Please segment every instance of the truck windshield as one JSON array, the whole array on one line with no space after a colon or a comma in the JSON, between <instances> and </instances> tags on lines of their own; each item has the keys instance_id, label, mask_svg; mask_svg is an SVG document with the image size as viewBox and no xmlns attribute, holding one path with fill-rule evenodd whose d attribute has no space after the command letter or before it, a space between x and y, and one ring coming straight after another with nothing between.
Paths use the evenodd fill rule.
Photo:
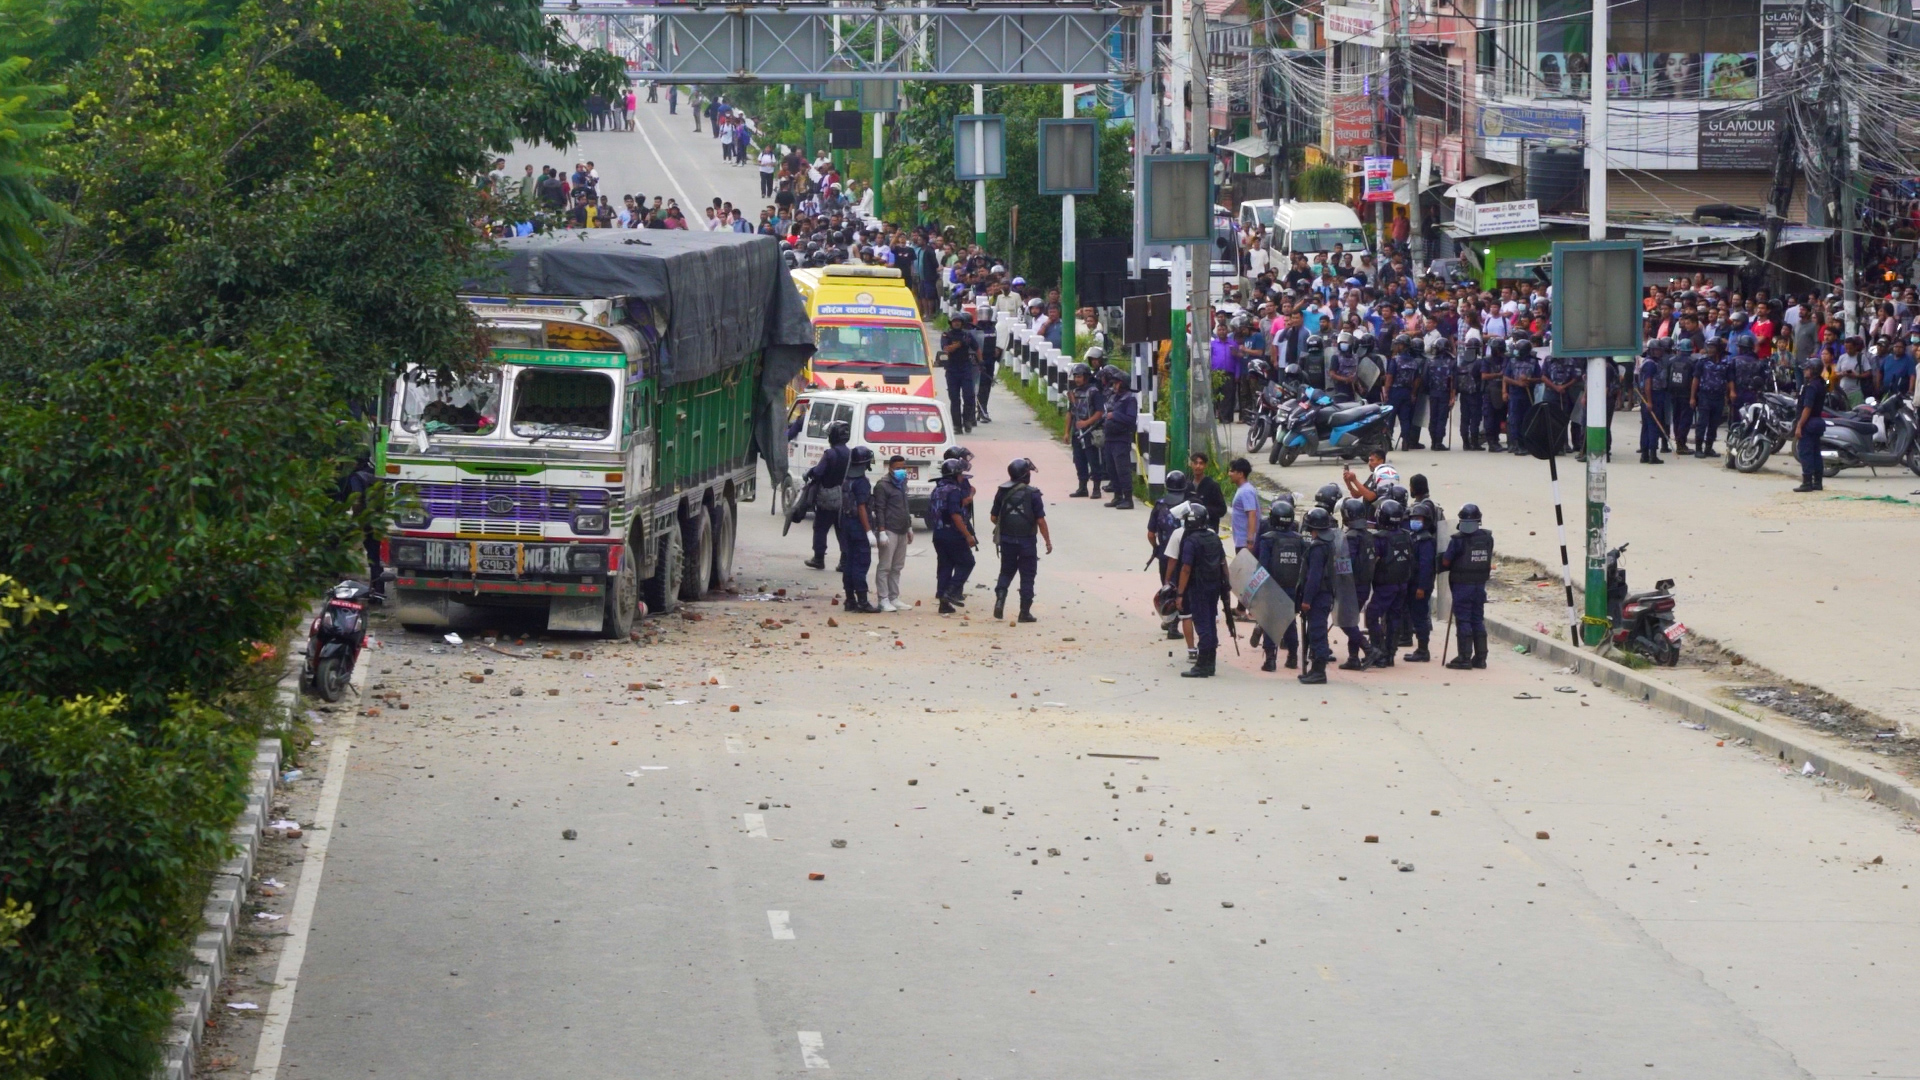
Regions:
<instances>
[{"instance_id":1,"label":"truck windshield","mask_svg":"<svg viewBox=\"0 0 1920 1080\"><path fill-rule=\"evenodd\" d=\"M607 372L557 369L525 368L515 374L511 431L513 435L525 438L605 439L613 432L615 384Z\"/></svg>"},{"instance_id":2,"label":"truck windshield","mask_svg":"<svg viewBox=\"0 0 1920 1080\"><path fill-rule=\"evenodd\" d=\"M403 378L400 417L402 427L411 433L424 429L431 435L489 435L496 429L500 405L501 373L498 368L488 368L462 376L451 376L425 369L413 369Z\"/></svg>"},{"instance_id":3,"label":"truck windshield","mask_svg":"<svg viewBox=\"0 0 1920 1080\"><path fill-rule=\"evenodd\" d=\"M814 361L816 366L830 370L840 367L856 367L864 370L883 369L902 369L892 373L923 372L927 370L924 335L919 329L903 327L846 326L823 326L816 329L817 352Z\"/></svg>"}]
</instances>

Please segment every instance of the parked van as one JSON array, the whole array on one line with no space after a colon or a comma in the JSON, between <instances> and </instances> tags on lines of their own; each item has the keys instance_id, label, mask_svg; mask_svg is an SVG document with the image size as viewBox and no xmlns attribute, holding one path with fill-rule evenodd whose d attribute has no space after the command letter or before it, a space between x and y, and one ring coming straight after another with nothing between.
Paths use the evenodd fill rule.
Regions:
<instances>
[{"instance_id":1,"label":"parked van","mask_svg":"<svg viewBox=\"0 0 1920 1080\"><path fill-rule=\"evenodd\" d=\"M858 389L930 399L936 396L932 374L930 348L920 319L916 298L907 287L899 269L881 266L836 265L794 270L791 277L805 302L815 329L817 351L795 386L796 393L812 389Z\"/></svg>"},{"instance_id":2,"label":"parked van","mask_svg":"<svg viewBox=\"0 0 1920 1080\"><path fill-rule=\"evenodd\" d=\"M933 398L904 398L870 390L801 391L788 413L789 442L788 459L797 476L818 463L828 446L827 427L836 420L850 425L850 446L868 446L874 453L875 467L868 477L877 483L889 458L898 454L907 460L909 506L917 516L926 509L943 454L954 442L946 403Z\"/></svg>"},{"instance_id":3,"label":"parked van","mask_svg":"<svg viewBox=\"0 0 1920 1080\"><path fill-rule=\"evenodd\" d=\"M1289 258L1294 254L1330 254L1337 245L1346 253L1358 253L1367 250L1367 242L1359 217L1350 207L1337 203L1290 202L1278 203L1273 209L1272 223L1268 235L1269 246L1279 258Z\"/></svg>"},{"instance_id":4,"label":"parked van","mask_svg":"<svg viewBox=\"0 0 1920 1080\"><path fill-rule=\"evenodd\" d=\"M1272 228L1275 203L1273 199L1250 199L1242 201L1239 205L1239 223L1243 232L1250 231L1256 227L1267 229Z\"/></svg>"}]
</instances>

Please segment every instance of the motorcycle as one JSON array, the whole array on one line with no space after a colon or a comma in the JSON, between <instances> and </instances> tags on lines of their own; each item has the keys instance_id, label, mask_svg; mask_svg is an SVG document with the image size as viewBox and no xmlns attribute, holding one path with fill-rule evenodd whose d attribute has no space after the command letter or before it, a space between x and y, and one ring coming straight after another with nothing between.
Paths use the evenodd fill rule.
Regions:
<instances>
[{"instance_id":1,"label":"motorcycle","mask_svg":"<svg viewBox=\"0 0 1920 1080\"><path fill-rule=\"evenodd\" d=\"M1849 468L1891 468L1903 466L1920 476L1920 442L1913 403L1907 396L1897 394L1876 403L1871 399L1865 404L1846 413L1826 413L1826 427L1820 442L1824 476L1832 477Z\"/></svg>"},{"instance_id":2,"label":"motorcycle","mask_svg":"<svg viewBox=\"0 0 1920 1080\"><path fill-rule=\"evenodd\" d=\"M1311 397L1301 402L1285 423L1269 455L1269 463L1288 467L1302 455L1318 458L1335 458L1345 461L1363 459L1376 450L1384 454L1391 448L1393 406L1352 401L1337 401L1325 392L1314 391Z\"/></svg>"},{"instance_id":3,"label":"motorcycle","mask_svg":"<svg viewBox=\"0 0 1920 1080\"><path fill-rule=\"evenodd\" d=\"M1280 432L1302 394L1303 385L1299 380L1299 369L1297 365L1290 365L1280 381L1263 383L1259 397L1247 421L1246 448L1249 454L1257 454Z\"/></svg>"},{"instance_id":4,"label":"motorcycle","mask_svg":"<svg viewBox=\"0 0 1920 1080\"><path fill-rule=\"evenodd\" d=\"M1753 473L1763 467L1771 455L1781 452L1792 438L1799 411L1799 403L1794 395L1766 391L1759 400L1742 407L1729 429L1727 437L1728 458L1734 468L1741 473Z\"/></svg>"},{"instance_id":5,"label":"motorcycle","mask_svg":"<svg viewBox=\"0 0 1920 1080\"><path fill-rule=\"evenodd\" d=\"M1672 579L1660 579L1652 592L1630 593L1620 558L1629 545L1623 544L1607 553L1605 572L1609 615L1611 620L1610 641L1616 648L1642 656L1661 666L1677 667L1679 656L1679 641L1688 632L1686 627L1676 621Z\"/></svg>"},{"instance_id":6,"label":"motorcycle","mask_svg":"<svg viewBox=\"0 0 1920 1080\"><path fill-rule=\"evenodd\" d=\"M349 683L357 660L365 644L367 633L367 609L373 593L369 585L349 579L337 585L329 592L326 604L310 624L302 682L303 689L330 702L338 701Z\"/></svg>"}]
</instances>

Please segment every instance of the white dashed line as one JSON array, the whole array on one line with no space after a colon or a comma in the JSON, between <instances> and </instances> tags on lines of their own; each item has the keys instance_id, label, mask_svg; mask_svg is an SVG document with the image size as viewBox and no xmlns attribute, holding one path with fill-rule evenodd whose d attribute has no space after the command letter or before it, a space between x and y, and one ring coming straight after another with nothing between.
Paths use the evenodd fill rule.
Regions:
<instances>
[{"instance_id":1,"label":"white dashed line","mask_svg":"<svg viewBox=\"0 0 1920 1080\"><path fill-rule=\"evenodd\" d=\"M831 1066L823 1055L824 1041L820 1032L800 1031L798 1037L804 1067L808 1069L827 1069Z\"/></svg>"},{"instance_id":2,"label":"white dashed line","mask_svg":"<svg viewBox=\"0 0 1920 1080\"><path fill-rule=\"evenodd\" d=\"M773 940L795 940L795 935L790 923L790 913L786 911L768 910L767 915Z\"/></svg>"},{"instance_id":3,"label":"white dashed line","mask_svg":"<svg viewBox=\"0 0 1920 1080\"><path fill-rule=\"evenodd\" d=\"M767 838L767 834L764 815L756 813L744 813L742 816L745 829L749 838Z\"/></svg>"}]
</instances>

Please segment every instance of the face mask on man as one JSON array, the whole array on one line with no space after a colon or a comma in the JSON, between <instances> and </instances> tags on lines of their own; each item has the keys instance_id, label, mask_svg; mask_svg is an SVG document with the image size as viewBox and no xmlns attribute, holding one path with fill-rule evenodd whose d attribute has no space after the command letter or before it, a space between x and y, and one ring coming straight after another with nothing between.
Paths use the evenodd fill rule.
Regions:
<instances>
[{"instance_id":1,"label":"face mask on man","mask_svg":"<svg viewBox=\"0 0 1920 1080\"><path fill-rule=\"evenodd\" d=\"M1410 531L1415 532L1422 531L1424 527L1424 522L1418 519L1414 519L1409 521L1408 527Z\"/></svg>"},{"instance_id":2,"label":"face mask on man","mask_svg":"<svg viewBox=\"0 0 1920 1080\"><path fill-rule=\"evenodd\" d=\"M907 478L907 470L903 469L894 469L892 475L894 480L904 483Z\"/></svg>"}]
</instances>

